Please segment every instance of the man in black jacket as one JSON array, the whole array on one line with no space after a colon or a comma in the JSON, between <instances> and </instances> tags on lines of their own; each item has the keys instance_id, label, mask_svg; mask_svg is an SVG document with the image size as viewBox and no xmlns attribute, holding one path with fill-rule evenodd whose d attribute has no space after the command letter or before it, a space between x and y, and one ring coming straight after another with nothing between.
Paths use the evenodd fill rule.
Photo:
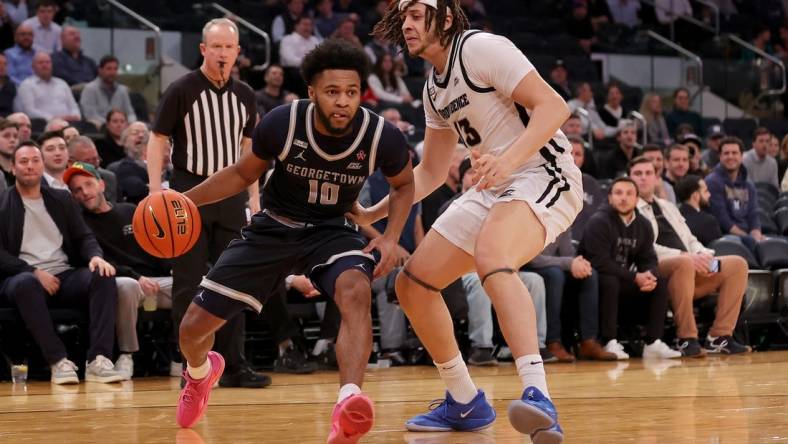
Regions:
<instances>
[{"instance_id":1,"label":"man in black jacket","mask_svg":"<svg viewBox=\"0 0 788 444\"><path fill-rule=\"evenodd\" d=\"M667 282L658 276L658 263L654 245L654 235L650 224L636 209L638 190L636 184L627 176L613 181L608 193L609 206L603 207L589 219L580 247L580 253L590 261L593 267L599 274L600 316L601 336L606 343L605 350L615 354L620 359L628 359L628 355L617 340L617 326L619 302L628 299L649 297L649 317L646 336L646 345L643 351L643 358L676 358L681 356L680 352L671 349L661 341L668 304Z\"/></svg>"},{"instance_id":2,"label":"man in black jacket","mask_svg":"<svg viewBox=\"0 0 788 444\"><path fill-rule=\"evenodd\" d=\"M90 347L87 352L86 380L96 382L116 382L122 379L110 359L113 351L117 293L113 267L102 258L102 250L80 215L80 211L67 192L40 186L44 168L41 152L33 142L25 142L15 149L12 157L16 186L5 192L0 199L0 267L0 301L17 309L52 369L53 384L78 383L77 366L67 358L66 348L56 333L47 307L88 307L90 314Z\"/></svg>"},{"instance_id":3,"label":"man in black jacket","mask_svg":"<svg viewBox=\"0 0 788 444\"><path fill-rule=\"evenodd\" d=\"M708 210L709 206L710 193L704 180L700 176L694 175L687 175L678 182L675 187L676 197L680 205L679 209L692 233L703 245L707 247L714 241L723 236L719 222Z\"/></svg>"}]
</instances>

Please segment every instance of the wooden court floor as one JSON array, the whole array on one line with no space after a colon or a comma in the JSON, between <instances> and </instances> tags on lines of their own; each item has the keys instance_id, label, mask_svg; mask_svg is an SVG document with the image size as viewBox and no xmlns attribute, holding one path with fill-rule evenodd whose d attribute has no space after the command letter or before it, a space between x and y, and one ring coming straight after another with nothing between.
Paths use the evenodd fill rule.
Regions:
<instances>
[{"instance_id":1,"label":"wooden court floor","mask_svg":"<svg viewBox=\"0 0 788 444\"><path fill-rule=\"evenodd\" d=\"M706 358L698 360L614 363L581 362L576 364L548 366L548 380L569 443L706 443L710 444L788 442L788 352L768 352L743 356ZM33 382L25 388L7 383L0 383L0 442L5 443L227 443L321 443L328 433L330 412L336 397L336 375L330 372L304 376L274 375L274 385L265 389L214 389L208 414L192 431L180 431L175 422L175 405L179 393L178 378L143 378L114 385L82 383L78 386L52 386L46 382ZM520 386L511 363L492 368L471 368L477 383L493 401L500 417L492 428L479 433L424 434L406 433L403 420L425 410L430 400L442 396L443 385L432 367L413 367L369 370L365 390L376 402L377 422L363 443L522 443L530 441L512 430L505 415L509 399L519 396Z\"/></svg>"}]
</instances>

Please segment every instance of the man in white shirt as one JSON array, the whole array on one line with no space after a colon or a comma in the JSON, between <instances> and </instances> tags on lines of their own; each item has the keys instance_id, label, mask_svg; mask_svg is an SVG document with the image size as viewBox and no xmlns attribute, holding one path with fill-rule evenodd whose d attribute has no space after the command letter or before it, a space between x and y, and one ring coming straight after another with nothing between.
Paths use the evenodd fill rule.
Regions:
<instances>
[{"instance_id":1,"label":"man in white shirt","mask_svg":"<svg viewBox=\"0 0 788 444\"><path fill-rule=\"evenodd\" d=\"M778 178L778 164L774 157L768 155L768 149L771 138L771 134L769 130L763 127L758 127L754 133L754 139L752 149L744 153L742 160L742 164L747 168L747 179L754 183L768 183L779 189L780 186Z\"/></svg>"},{"instance_id":2,"label":"man in white shirt","mask_svg":"<svg viewBox=\"0 0 788 444\"><path fill-rule=\"evenodd\" d=\"M39 140L41 147L41 152L44 164L44 171L43 176L46 182L52 188L69 191L67 184L63 182L63 175L68 165L69 156L66 142L60 131L51 131L43 134Z\"/></svg>"},{"instance_id":3,"label":"man in white shirt","mask_svg":"<svg viewBox=\"0 0 788 444\"><path fill-rule=\"evenodd\" d=\"M70 88L64 80L52 76L52 64L50 54L39 52L33 57L33 69L34 75L24 80L19 86L14 105L15 111L23 112L32 118L39 118L47 120L58 117L68 121L76 121L81 120L81 113Z\"/></svg>"},{"instance_id":4,"label":"man in white shirt","mask_svg":"<svg viewBox=\"0 0 788 444\"><path fill-rule=\"evenodd\" d=\"M126 113L129 122L135 122L137 118L134 112L127 87L116 82L119 62L115 56L103 56L99 63L98 77L86 85L80 96L80 104L84 113L84 119L94 124L99 128L105 123L107 113L112 109L119 109Z\"/></svg>"},{"instance_id":5,"label":"man in white shirt","mask_svg":"<svg viewBox=\"0 0 788 444\"><path fill-rule=\"evenodd\" d=\"M287 35L292 32L299 19L304 16L305 4L304 0L287 0L285 3L287 4L286 11L275 17L272 23L272 34L271 36L274 43L278 43Z\"/></svg>"},{"instance_id":6,"label":"man in white shirt","mask_svg":"<svg viewBox=\"0 0 788 444\"><path fill-rule=\"evenodd\" d=\"M57 3L53 0L42 0L37 3L36 16L25 20L22 24L27 25L33 29L34 35L34 40L33 47L37 52L39 51L51 54L62 49L61 34L62 29L58 24L53 22L54 15L57 11Z\"/></svg>"},{"instance_id":7,"label":"man in white shirt","mask_svg":"<svg viewBox=\"0 0 788 444\"><path fill-rule=\"evenodd\" d=\"M305 55L321 43L319 38L313 35L313 22L311 18L305 16L298 19L296 23L294 32L284 37L280 44L280 57L281 65L286 68L299 68Z\"/></svg>"}]
</instances>

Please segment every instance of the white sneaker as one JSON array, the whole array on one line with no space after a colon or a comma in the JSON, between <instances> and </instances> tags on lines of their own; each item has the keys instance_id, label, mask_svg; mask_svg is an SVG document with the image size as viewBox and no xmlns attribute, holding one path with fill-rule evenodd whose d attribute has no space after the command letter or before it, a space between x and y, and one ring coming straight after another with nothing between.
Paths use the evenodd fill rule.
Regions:
<instances>
[{"instance_id":1,"label":"white sneaker","mask_svg":"<svg viewBox=\"0 0 788 444\"><path fill-rule=\"evenodd\" d=\"M92 362L86 363L85 380L88 382L108 383L121 381L125 378L120 372L116 371L111 360L99 354Z\"/></svg>"},{"instance_id":2,"label":"white sneaker","mask_svg":"<svg viewBox=\"0 0 788 444\"><path fill-rule=\"evenodd\" d=\"M76 371L78 368L74 363L66 358L62 358L57 364L51 366L51 382L58 385L65 384L78 384L79 380Z\"/></svg>"},{"instance_id":3,"label":"white sneaker","mask_svg":"<svg viewBox=\"0 0 788 444\"><path fill-rule=\"evenodd\" d=\"M624 350L623 346L619 343L618 343L616 339L612 339L608 341L604 348L605 351L615 354L618 360L626 360L630 358L630 357Z\"/></svg>"},{"instance_id":4,"label":"white sneaker","mask_svg":"<svg viewBox=\"0 0 788 444\"><path fill-rule=\"evenodd\" d=\"M123 376L123 380L131 380L133 376L134 370L134 364L133 359L131 354L121 354L115 363L114 369Z\"/></svg>"},{"instance_id":5,"label":"white sneaker","mask_svg":"<svg viewBox=\"0 0 788 444\"><path fill-rule=\"evenodd\" d=\"M175 377L179 378L183 376L184 367L182 363L171 361L170 364L170 370L169 374L171 377Z\"/></svg>"},{"instance_id":6,"label":"white sneaker","mask_svg":"<svg viewBox=\"0 0 788 444\"><path fill-rule=\"evenodd\" d=\"M658 339L651 344L645 346L643 350L643 359L667 359L680 358L682 355L680 351L672 349L665 343Z\"/></svg>"}]
</instances>

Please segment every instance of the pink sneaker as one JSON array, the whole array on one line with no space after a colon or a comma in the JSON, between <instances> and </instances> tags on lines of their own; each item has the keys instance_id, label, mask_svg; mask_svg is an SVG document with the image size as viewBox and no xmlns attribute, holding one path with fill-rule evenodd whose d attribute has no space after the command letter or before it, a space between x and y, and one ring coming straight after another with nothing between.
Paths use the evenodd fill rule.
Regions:
<instances>
[{"instance_id":1,"label":"pink sneaker","mask_svg":"<svg viewBox=\"0 0 788 444\"><path fill-rule=\"evenodd\" d=\"M209 375L200 380L195 380L190 377L187 371L183 371L183 376L186 381L186 385L181 392L178 404L176 416L177 423L184 428L189 428L199 421L207 408L209 397L214 384L221 377L225 365L223 357L218 353L212 351L207 354L211 364L211 371Z\"/></svg>"},{"instance_id":2,"label":"pink sneaker","mask_svg":"<svg viewBox=\"0 0 788 444\"><path fill-rule=\"evenodd\" d=\"M372 402L367 396L360 394L352 395L335 406L332 415L332 430L327 440L327 444L354 444L358 442L360 438L372 428L374 421L374 407Z\"/></svg>"}]
</instances>

